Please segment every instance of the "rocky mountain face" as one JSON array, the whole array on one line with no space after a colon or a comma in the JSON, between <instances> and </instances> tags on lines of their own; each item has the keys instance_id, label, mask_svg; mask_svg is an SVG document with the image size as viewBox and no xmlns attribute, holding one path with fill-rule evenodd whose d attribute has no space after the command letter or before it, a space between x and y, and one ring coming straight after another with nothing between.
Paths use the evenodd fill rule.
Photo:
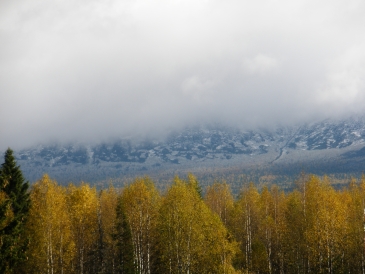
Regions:
<instances>
[{"instance_id":1,"label":"rocky mountain face","mask_svg":"<svg viewBox=\"0 0 365 274\"><path fill-rule=\"evenodd\" d=\"M48 173L55 178L61 181L70 181L85 180L92 181L123 176L141 176L146 174L170 171L173 173L179 170L187 170L194 171L203 168L219 169L221 167L230 167L234 166L243 170L257 166L272 169L284 166L299 165L313 166L313 162L317 169L323 164L334 168L339 165L343 168L347 166L350 172L362 172L362 164L365 158L365 118L361 117L338 121L330 120L290 127L278 127L271 129L242 130L224 127L202 127L190 128L170 134L164 141L147 140L139 141L122 139L114 142L91 145L55 145L35 147L16 152L17 157L26 177L31 181L39 179L43 173Z\"/></svg>"}]
</instances>

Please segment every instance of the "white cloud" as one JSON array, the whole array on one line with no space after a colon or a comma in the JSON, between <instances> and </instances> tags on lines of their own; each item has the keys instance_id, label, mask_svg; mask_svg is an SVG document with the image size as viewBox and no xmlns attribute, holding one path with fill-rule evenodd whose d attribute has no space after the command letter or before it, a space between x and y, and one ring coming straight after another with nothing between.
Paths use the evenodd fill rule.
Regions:
<instances>
[{"instance_id":1,"label":"white cloud","mask_svg":"<svg viewBox=\"0 0 365 274\"><path fill-rule=\"evenodd\" d=\"M294 1L202 0L173 1L169 0L54 0L2 0L0 6L0 150L9 146L23 146L51 139L70 140L94 140L133 133L149 133L193 123L215 120L242 126L293 122L332 112L342 113L361 109L365 102L364 80L365 30L365 5L363 1L355 0Z\"/></svg>"},{"instance_id":2,"label":"white cloud","mask_svg":"<svg viewBox=\"0 0 365 274\"><path fill-rule=\"evenodd\" d=\"M195 76L193 76L184 80L182 84L182 90L183 94L187 96L193 100L195 102L201 104L207 103L209 100L209 94L212 93L215 85L213 81L209 80L202 81L199 77Z\"/></svg>"},{"instance_id":3,"label":"white cloud","mask_svg":"<svg viewBox=\"0 0 365 274\"><path fill-rule=\"evenodd\" d=\"M341 106L348 106L353 111L358 111L362 110L365 97L365 44L361 45L352 46L330 64L325 82L318 92L318 101L320 104L324 104L341 109Z\"/></svg>"},{"instance_id":4,"label":"white cloud","mask_svg":"<svg viewBox=\"0 0 365 274\"><path fill-rule=\"evenodd\" d=\"M274 70L279 67L278 66L278 61L274 58L267 56L263 54L259 54L252 58L248 58L244 60L243 65L244 70L252 74L261 74L269 72Z\"/></svg>"}]
</instances>

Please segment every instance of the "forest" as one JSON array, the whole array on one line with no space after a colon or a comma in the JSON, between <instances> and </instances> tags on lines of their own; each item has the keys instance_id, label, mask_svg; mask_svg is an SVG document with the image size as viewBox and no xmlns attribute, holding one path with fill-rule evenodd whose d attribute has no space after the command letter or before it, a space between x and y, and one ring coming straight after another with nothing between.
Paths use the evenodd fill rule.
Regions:
<instances>
[{"instance_id":1,"label":"forest","mask_svg":"<svg viewBox=\"0 0 365 274\"><path fill-rule=\"evenodd\" d=\"M0 247L1 273L216 273L365 273L365 233L364 228L365 206L365 178L351 180L346 188L334 189L329 178L303 174L297 182L294 191L285 192L275 185L265 186L259 189L252 183L243 186L238 196L234 197L227 183L218 180L203 190L194 174L187 174L186 179L176 176L164 192L159 191L149 177L135 178L133 182L122 188L116 188L111 185L105 189L99 190L84 182L77 185L71 183L63 187L46 175L28 188L12 157L2 165L0 180ZM10 187L15 176L23 183L10 191ZM14 201L15 193L30 203L20 207L21 200ZM10 242L10 226L19 228Z\"/></svg>"}]
</instances>

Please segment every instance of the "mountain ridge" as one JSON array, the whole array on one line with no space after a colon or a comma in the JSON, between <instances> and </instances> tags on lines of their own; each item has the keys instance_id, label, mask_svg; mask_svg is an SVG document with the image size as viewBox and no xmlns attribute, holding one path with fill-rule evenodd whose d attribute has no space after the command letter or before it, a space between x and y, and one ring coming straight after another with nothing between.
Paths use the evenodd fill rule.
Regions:
<instances>
[{"instance_id":1,"label":"mountain ridge","mask_svg":"<svg viewBox=\"0 0 365 274\"><path fill-rule=\"evenodd\" d=\"M66 145L58 144L34 147L17 151L15 154L19 163L24 171L25 177L32 181L39 179L44 172L49 174L62 182L80 180L96 181L111 178L148 175L168 172L172 174L179 173L179 170L189 170L193 172L202 168L214 170L229 167L242 167L243 174L247 169L263 168L267 170L279 170L286 166L289 171L291 166L296 167L317 164L316 168L308 169L309 173L323 166L325 170L336 170L336 166L343 172L362 172L362 165L365 161L365 117L354 117L340 120L333 120L329 119L313 123L287 127L281 126L271 129L241 130L233 127L205 126L187 128L179 132L172 133L164 141L148 139L137 141L130 139L122 139L112 142L106 142L93 145L71 144Z\"/></svg>"}]
</instances>

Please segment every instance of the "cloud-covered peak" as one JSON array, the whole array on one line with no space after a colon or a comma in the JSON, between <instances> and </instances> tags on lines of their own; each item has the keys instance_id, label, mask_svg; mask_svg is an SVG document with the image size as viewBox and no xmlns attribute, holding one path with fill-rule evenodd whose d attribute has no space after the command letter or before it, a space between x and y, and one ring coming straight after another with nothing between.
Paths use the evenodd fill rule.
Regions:
<instances>
[{"instance_id":1,"label":"cloud-covered peak","mask_svg":"<svg viewBox=\"0 0 365 274\"><path fill-rule=\"evenodd\" d=\"M176 0L149 1L145 0L71 1L20 0L14 1L5 0L0 2L0 119L1 137L0 148L23 146L49 140L98 140L122 135L158 133L189 124L215 121L249 127L275 123L289 123L321 117L362 111L364 103L365 55L365 3L355 0L296 1Z\"/></svg>"}]
</instances>

